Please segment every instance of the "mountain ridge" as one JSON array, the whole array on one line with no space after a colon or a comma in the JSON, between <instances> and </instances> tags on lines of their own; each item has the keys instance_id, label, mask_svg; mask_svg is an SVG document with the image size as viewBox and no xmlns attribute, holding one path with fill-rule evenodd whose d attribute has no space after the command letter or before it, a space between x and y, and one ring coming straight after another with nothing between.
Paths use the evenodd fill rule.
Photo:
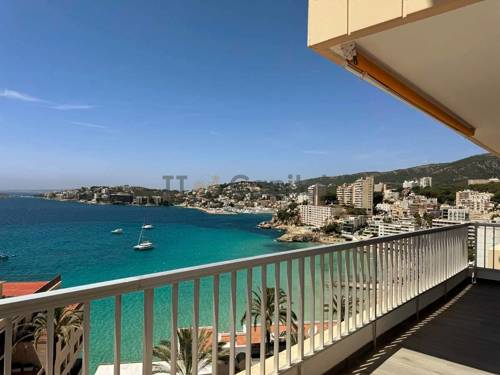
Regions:
<instances>
[{"instance_id":1,"label":"mountain ridge","mask_svg":"<svg viewBox=\"0 0 500 375\"><path fill-rule=\"evenodd\" d=\"M433 163L388 171L370 171L334 176L325 176L301 180L299 185L302 186L318 183L337 186L346 183L350 183L361 177L374 176L375 183L382 182L394 185L401 185L404 180L409 180L426 176L432 177L434 186L451 184L456 185L466 185L468 179L476 179L483 178L500 177L500 158L491 154L480 154L450 162L440 163Z\"/></svg>"}]
</instances>

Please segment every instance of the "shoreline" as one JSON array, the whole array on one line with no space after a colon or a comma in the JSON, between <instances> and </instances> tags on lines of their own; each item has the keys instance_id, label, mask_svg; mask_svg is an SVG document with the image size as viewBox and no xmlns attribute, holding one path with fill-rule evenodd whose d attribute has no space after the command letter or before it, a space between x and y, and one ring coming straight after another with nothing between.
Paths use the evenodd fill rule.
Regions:
<instances>
[{"instance_id":1,"label":"shoreline","mask_svg":"<svg viewBox=\"0 0 500 375\"><path fill-rule=\"evenodd\" d=\"M275 240L279 242L292 243L309 243L330 244L334 244L347 242L345 238L337 235L329 235L321 232L312 227L273 223L268 221L257 224L258 228L263 230L272 229L284 232Z\"/></svg>"}]
</instances>

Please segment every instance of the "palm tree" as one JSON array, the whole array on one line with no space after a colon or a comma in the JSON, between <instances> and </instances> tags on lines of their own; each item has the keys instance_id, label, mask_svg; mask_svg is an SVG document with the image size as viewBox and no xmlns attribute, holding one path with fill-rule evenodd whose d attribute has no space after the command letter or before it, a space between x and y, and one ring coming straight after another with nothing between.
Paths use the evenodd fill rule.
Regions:
<instances>
[{"instance_id":1,"label":"palm tree","mask_svg":"<svg viewBox=\"0 0 500 375\"><path fill-rule=\"evenodd\" d=\"M271 327L274 321L275 307L275 288L266 288L266 300L264 301L265 307L265 326L266 332L265 339L266 347L269 346L271 339ZM251 306L251 316L253 319L253 326L256 326L261 317L262 306L263 302L261 297L262 293L260 287L257 291L252 291L253 296ZM286 324L287 318L287 309L286 309L288 297L284 290L280 288L278 298L279 320L280 324ZM295 313L292 309L291 313L292 337L297 330L297 323L296 325L297 318ZM246 320L246 311L241 318L241 324L243 325ZM250 330L250 327L246 328Z\"/></svg>"},{"instance_id":2,"label":"palm tree","mask_svg":"<svg viewBox=\"0 0 500 375\"><path fill-rule=\"evenodd\" d=\"M192 374L193 359L192 350L192 345L194 330L192 326L188 328L179 328L177 331L177 340L178 344L177 351L177 369L181 374L186 375ZM212 363L212 348L211 333L206 329L198 329L198 351L197 355L198 361L198 370L203 368ZM171 364L171 342L168 340L161 340L153 349L153 355L161 360ZM228 355L228 351L223 348L224 342L218 342L218 359L227 359ZM158 372L163 372L166 370L162 368Z\"/></svg>"},{"instance_id":3,"label":"palm tree","mask_svg":"<svg viewBox=\"0 0 500 375\"><path fill-rule=\"evenodd\" d=\"M53 322L54 326L54 344L60 342L67 344L70 338L71 332L82 328L82 311L64 307L54 308L54 318ZM45 313L38 313L30 322L22 324L18 327L19 331L18 331L16 343L25 341L28 339L33 340L35 348L37 346L41 338L47 336L47 314Z\"/></svg>"},{"instance_id":4,"label":"palm tree","mask_svg":"<svg viewBox=\"0 0 500 375\"><path fill-rule=\"evenodd\" d=\"M346 305L348 308L349 313L350 312L354 312L354 308L353 297L349 295L347 306L346 303L346 299L344 295L342 295L340 301L340 321L344 321L345 319ZM334 315L334 316L338 317L337 304L337 297L335 294L333 297L332 304L332 308ZM329 312L329 305L325 303L323 311L326 314L330 313ZM356 313L359 313L359 309L358 306L360 299L356 297Z\"/></svg>"}]
</instances>

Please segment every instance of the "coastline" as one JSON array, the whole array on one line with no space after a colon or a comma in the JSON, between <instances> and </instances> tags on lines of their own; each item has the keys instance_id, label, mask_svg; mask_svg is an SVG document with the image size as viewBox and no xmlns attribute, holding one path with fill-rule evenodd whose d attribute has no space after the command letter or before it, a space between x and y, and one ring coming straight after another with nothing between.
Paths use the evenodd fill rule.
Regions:
<instances>
[{"instance_id":1,"label":"coastline","mask_svg":"<svg viewBox=\"0 0 500 375\"><path fill-rule=\"evenodd\" d=\"M315 228L305 226L293 225L272 222L272 221L258 223L257 227L264 230L267 229L275 229L284 232L275 240L279 242L292 243L308 243L331 244L342 243L346 242L346 239L337 235L330 235L321 232Z\"/></svg>"},{"instance_id":2,"label":"coastline","mask_svg":"<svg viewBox=\"0 0 500 375\"><path fill-rule=\"evenodd\" d=\"M248 214L275 214L275 209L269 209L261 207L250 208L240 209L232 207L214 208L208 208L197 206L182 204L177 205L173 205L176 207L187 208L192 209L196 209L211 215L225 215Z\"/></svg>"}]
</instances>

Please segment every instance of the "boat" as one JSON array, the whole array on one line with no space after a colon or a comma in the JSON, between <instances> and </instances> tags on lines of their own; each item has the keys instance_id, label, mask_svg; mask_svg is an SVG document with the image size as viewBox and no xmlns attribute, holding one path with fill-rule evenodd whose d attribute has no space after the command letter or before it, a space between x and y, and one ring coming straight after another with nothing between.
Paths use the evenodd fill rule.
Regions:
<instances>
[{"instance_id":1,"label":"boat","mask_svg":"<svg viewBox=\"0 0 500 375\"><path fill-rule=\"evenodd\" d=\"M122 228L118 228L113 230L110 232L113 234L123 234L123 230Z\"/></svg>"},{"instance_id":2,"label":"boat","mask_svg":"<svg viewBox=\"0 0 500 375\"><path fill-rule=\"evenodd\" d=\"M152 229L155 227L151 224L143 224L142 229L146 229L147 230Z\"/></svg>"},{"instance_id":3,"label":"boat","mask_svg":"<svg viewBox=\"0 0 500 375\"><path fill-rule=\"evenodd\" d=\"M7 260L9 259L9 255L4 253L0 253L0 261L3 260Z\"/></svg>"},{"instance_id":4,"label":"boat","mask_svg":"<svg viewBox=\"0 0 500 375\"><path fill-rule=\"evenodd\" d=\"M143 241L134 246L134 249L140 251L150 250L154 248L154 246L152 242L147 240L145 241Z\"/></svg>"},{"instance_id":5,"label":"boat","mask_svg":"<svg viewBox=\"0 0 500 375\"><path fill-rule=\"evenodd\" d=\"M134 250L142 251L149 250L150 250L154 248L154 246L152 242L148 240L143 240L143 238L144 224L141 228L141 229L137 245L134 246Z\"/></svg>"}]
</instances>

